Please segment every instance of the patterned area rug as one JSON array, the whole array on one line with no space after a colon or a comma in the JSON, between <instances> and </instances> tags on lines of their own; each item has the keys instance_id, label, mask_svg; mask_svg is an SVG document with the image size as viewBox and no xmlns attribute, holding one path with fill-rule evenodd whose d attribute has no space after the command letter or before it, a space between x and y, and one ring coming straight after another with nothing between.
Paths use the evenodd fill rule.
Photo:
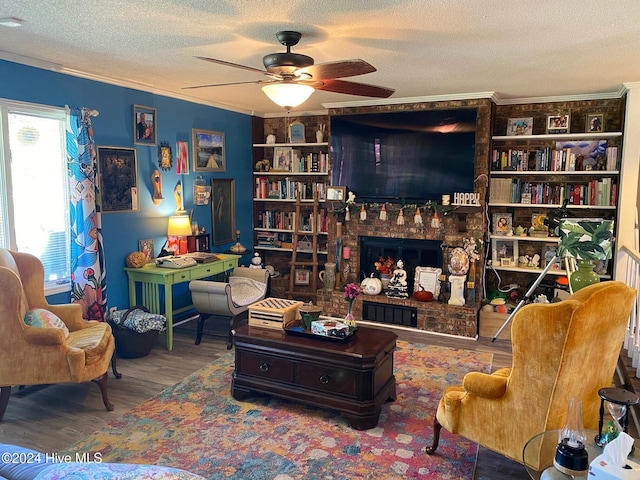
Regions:
<instances>
[{"instance_id":1,"label":"patterned area rug","mask_svg":"<svg viewBox=\"0 0 640 480\"><path fill-rule=\"evenodd\" d=\"M436 454L430 457L423 452L432 439L432 419L443 388L460 383L468 371L490 371L492 354L409 343L400 340L393 359L397 386L397 401L384 404L377 428L363 431L352 430L338 412L303 405L266 396L251 395L240 403L230 396L231 375L234 363L233 352L227 354L135 408L108 426L69 448L67 452L102 452L103 461L157 464L181 468L211 479L291 480L364 479L385 480L407 478L436 479L472 479L478 448L476 444L442 430L440 445Z\"/></svg>"}]
</instances>

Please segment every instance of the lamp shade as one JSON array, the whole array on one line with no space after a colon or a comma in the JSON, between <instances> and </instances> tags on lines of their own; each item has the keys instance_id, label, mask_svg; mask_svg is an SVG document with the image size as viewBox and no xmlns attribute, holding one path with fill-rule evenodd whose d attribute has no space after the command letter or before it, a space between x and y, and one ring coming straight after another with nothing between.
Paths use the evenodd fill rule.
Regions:
<instances>
[{"instance_id":1,"label":"lamp shade","mask_svg":"<svg viewBox=\"0 0 640 480\"><path fill-rule=\"evenodd\" d=\"M167 236L187 236L192 234L191 224L190 219L188 215L175 215L169 217Z\"/></svg>"},{"instance_id":2,"label":"lamp shade","mask_svg":"<svg viewBox=\"0 0 640 480\"><path fill-rule=\"evenodd\" d=\"M308 85L293 83L273 83L262 87L263 92L275 103L283 107L295 107L301 104L309 98L314 91L314 88Z\"/></svg>"},{"instance_id":3,"label":"lamp shade","mask_svg":"<svg viewBox=\"0 0 640 480\"><path fill-rule=\"evenodd\" d=\"M606 260L612 258L612 247L614 222L611 220L588 218L581 219L577 218L567 218L560 221L559 230L560 239L558 252L560 257L571 257L580 260Z\"/></svg>"}]
</instances>

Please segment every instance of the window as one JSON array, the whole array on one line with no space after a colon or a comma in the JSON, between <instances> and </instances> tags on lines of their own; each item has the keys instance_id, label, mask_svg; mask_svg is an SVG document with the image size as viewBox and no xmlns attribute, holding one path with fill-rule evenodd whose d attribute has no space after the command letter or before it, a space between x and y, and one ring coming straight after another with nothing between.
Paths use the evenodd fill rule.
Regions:
<instances>
[{"instance_id":1,"label":"window","mask_svg":"<svg viewBox=\"0 0 640 480\"><path fill-rule=\"evenodd\" d=\"M2 147L0 151L0 247L33 254L43 262L45 273L45 294L51 294L69 290L70 271L69 248L70 237L69 204L65 143L65 113L63 109L0 100L0 127Z\"/></svg>"}]
</instances>

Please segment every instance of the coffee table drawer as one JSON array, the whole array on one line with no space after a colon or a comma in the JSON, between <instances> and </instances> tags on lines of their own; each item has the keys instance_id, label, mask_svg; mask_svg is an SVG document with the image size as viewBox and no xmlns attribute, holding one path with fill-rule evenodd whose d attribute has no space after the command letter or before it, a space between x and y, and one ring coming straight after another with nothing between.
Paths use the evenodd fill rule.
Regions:
<instances>
[{"instance_id":1,"label":"coffee table drawer","mask_svg":"<svg viewBox=\"0 0 640 480\"><path fill-rule=\"evenodd\" d=\"M298 385L326 392L354 397L357 395L358 379L358 375L353 372L343 370L327 368L322 366L298 363L296 370L296 376L295 383Z\"/></svg>"},{"instance_id":2,"label":"coffee table drawer","mask_svg":"<svg viewBox=\"0 0 640 480\"><path fill-rule=\"evenodd\" d=\"M292 382L294 377L294 363L288 360L276 357L261 355L243 351L236 351L236 373L243 375L251 375L270 379L285 382Z\"/></svg>"}]
</instances>

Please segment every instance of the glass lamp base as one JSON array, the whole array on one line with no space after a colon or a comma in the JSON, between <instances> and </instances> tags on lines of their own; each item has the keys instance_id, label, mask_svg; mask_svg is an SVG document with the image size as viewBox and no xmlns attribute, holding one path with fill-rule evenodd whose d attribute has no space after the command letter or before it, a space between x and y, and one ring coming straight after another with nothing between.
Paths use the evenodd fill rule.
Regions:
<instances>
[{"instance_id":1,"label":"glass lamp base","mask_svg":"<svg viewBox=\"0 0 640 480\"><path fill-rule=\"evenodd\" d=\"M589 260L582 260L578 260L578 269L570 275L569 281L573 292L575 292L589 285L600 282L599 276L593 271L594 265L593 261Z\"/></svg>"}]
</instances>

